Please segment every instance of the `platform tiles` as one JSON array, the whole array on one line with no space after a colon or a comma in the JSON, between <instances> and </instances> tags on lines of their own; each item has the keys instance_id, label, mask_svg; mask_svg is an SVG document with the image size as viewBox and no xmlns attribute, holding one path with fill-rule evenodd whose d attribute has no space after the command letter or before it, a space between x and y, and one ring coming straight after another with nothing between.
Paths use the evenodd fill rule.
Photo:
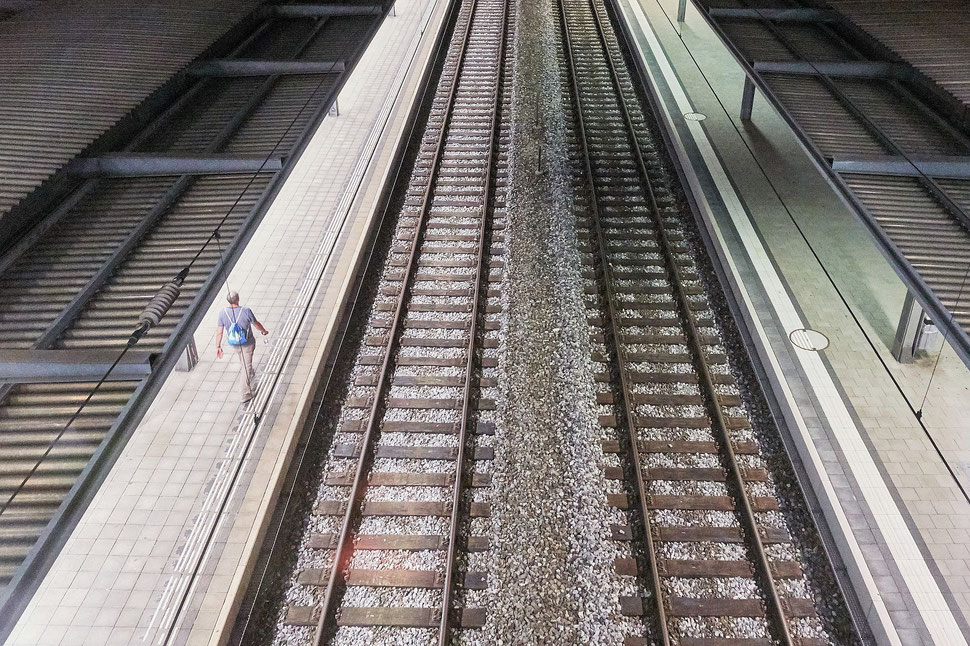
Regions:
<instances>
[{"instance_id":1,"label":"platform tiles","mask_svg":"<svg viewBox=\"0 0 970 646\"><path fill-rule=\"evenodd\" d=\"M257 338L256 356L258 385L253 403L240 406L236 380L239 369L235 357L215 358L215 321L224 304L218 298L195 335L201 359L194 371L172 373L9 638L7 645L224 644L272 503L314 391L315 380L379 197L448 8L447 0L398 0L339 96L339 116L334 110L321 124L227 281L271 332L267 345ZM262 413L255 425L253 411Z\"/></svg>"},{"instance_id":2,"label":"platform tiles","mask_svg":"<svg viewBox=\"0 0 970 646\"><path fill-rule=\"evenodd\" d=\"M744 74L690 2L684 23L677 22L678 0L616 0L659 100L659 106L703 220L745 319L745 324L786 423L789 449L800 459L867 621L878 644L967 644L970 613L970 505L965 495L968 456L965 435L970 412L968 372L950 351L945 353L928 390L933 360L900 367L889 351L905 291L861 224L842 202L783 121L760 96L751 123L738 119ZM789 335L801 327L824 332L830 344L821 352L799 349ZM914 414L925 396L923 428Z\"/></svg>"}]
</instances>

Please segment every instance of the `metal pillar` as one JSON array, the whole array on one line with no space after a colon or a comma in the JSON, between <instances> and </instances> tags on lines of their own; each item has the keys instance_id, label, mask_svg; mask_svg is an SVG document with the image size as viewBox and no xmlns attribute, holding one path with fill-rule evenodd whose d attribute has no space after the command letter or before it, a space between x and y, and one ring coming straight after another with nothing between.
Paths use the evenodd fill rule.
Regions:
<instances>
[{"instance_id":1,"label":"metal pillar","mask_svg":"<svg viewBox=\"0 0 970 646\"><path fill-rule=\"evenodd\" d=\"M687 0L679 0L677 19L678 23L682 23L685 21Z\"/></svg>"},{"instance_id":2,"label":"metal pillar","mask_svg":"<svg viewBox=\"0 0 970 646\"><path fill-rule=\"evenodd\" d=\"M911 363L919 352L934 354L939 350L942 340L939 330L932 320L926 314L916 301L911 292L907 292L904 302L892 350L894 357L901 363Z\"/></svg>"},{"instance_id":3,"label":"metal pillar","mask_svg":"<svg viewBox=\"0 0 970 646\"><path fill-rule=\"evenodd\" d=\"M740 117L742 120L747 121L751 120L756 87L754 82L749 76L745 76L744 86L741 104Z\"/></svg>"},{"instance_id":4,"label":"metal pillar","mask_svg":"<svg viewBox=\"0 0 970 646\"><path fill-rule=\"evenodd\" d=\"M199 361L199 356L197 346L194 338L194 334L189 334L189 341L175 366L175 370L182 372L189 372L195 368Z\"/></svg>"}]
</instances>

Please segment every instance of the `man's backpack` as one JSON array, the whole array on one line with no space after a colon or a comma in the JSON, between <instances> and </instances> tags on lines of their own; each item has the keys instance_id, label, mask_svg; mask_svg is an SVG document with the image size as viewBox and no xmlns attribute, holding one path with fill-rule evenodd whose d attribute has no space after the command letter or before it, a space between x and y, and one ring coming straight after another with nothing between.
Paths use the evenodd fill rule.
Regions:
<instances>
[{"instance_id":1,"label":"man's backpack","mask_svg":"<svg viewBox=\"0 0 970 646\"><path fill-rule=\"evenodd\" d=\"M244 345L248 340L245 329L239 325L234 314L232 315L233 323L227 330L227 344L234 346ZM231 311L237 308L226 308Z\"/></svg>"}]
</instances>

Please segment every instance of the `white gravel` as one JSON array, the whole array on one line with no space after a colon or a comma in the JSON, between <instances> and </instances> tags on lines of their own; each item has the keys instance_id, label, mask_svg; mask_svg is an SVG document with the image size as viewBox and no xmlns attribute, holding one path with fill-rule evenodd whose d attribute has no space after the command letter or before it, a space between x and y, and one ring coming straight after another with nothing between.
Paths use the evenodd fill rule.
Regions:
<instances>
[{"instance_id":1,"label":"white gravel","mask_svg":"<svg viewBox=\"0 0 970 646\"><path fill-rule=\"evenodd\" d=\"M381 486L369 486L366 491L365 501L432 501L443 502L452 500L451 487Z\"/></svg>"},{"instance_id":2,"label":"white gravel","mask_svg":"<svg viewBox=\"0 0 970 646\"><path fill-rule=\"evenodd\" d=\"M633 544L611 541L609 524L630 522L626 512L606 505L606 493L625 493L624 482L603 479L604 466L621 466L621 456L601 454L600 439L615 439L615 430L600 427L596 416L616 413L612 405L595 405L595 391L608 392L608 386L593 381L590 351L606 352L602 343L590 343L586 314L599 297L584 294L575 239L570 172L566 162L560 70L556 59L558 15L551 0L518 4L527 38L515 40L518 74L514 96L508 228L504 254L505 268L489 269L490 276L503 278L503 296L487 298L489 305L502 305L505 312L486 316L503 324L503 331L487 331L486 338L500 340L501 347L482 350L481 356L500 359L500 366L482 372L500 380L500 386L483 388L480 396L498 401L498 411L481 411L478 419L496 422L495 436L475 436L475 446L495 446L497 459L469 464L476 473L493 473L493 487L468 491L466 500L492 503L492 517L469 520L470 534L488 537L491 550L461 557L468 568L488 572L488 590L458 593L457 605L488 608L485 630L457 631L457 643L469 645L618 644L627 635L643 635L641 620L619 617L617 595L647 594L640 579L615 575L614 559L631 557ZM662 581L666 593L689 598L760 598L754 579L667 577ZM349 567L442 571L445 554L436 550L355 550ZM442 599L441 590L360 587L347 588L344 606L436 607ZM437 644L435 630L343 627L334 641L341 646ZM767 637L763 619L687 618L670 620L680 636ZM658 542L659 557L673 559L745 560L745 546L731 542ZM448 534L448 518L367 516L360 534ZM405 320L405 336L415 339L467 339L468 329L420 328L427 321L469 321L468 313L411 312ZM650 513L654 525L736 527L739 519L731 512L657 510ZM434 200L450 212L443 200L460 200L469 206L469 218L430 217L428 235L476 235L476 229L454 229L455 223L477 224L474 208L482 196L448 189ZM451 487L370 487L366 491L366 501L451 501ZM625 352L683 354L683 363L636 362L635 369L668 373L693 371L686 345L628 343ZM728 487L718 481L649 481L648 492L655 495L728 496ZM416 289L467 289L472 268L427 266L419 271L442 280L418 280ZM644 467L721 467L720 458L712 455L643 453ZM451 460L376 459L373 472L454 472ZM381 434L383 446L457 446L454 434L392 432ZM644 204L628 205L620 197L606 210L609 231L632 222L650 223ZM641 416L706 418L705 406L636 404L632 409ZM425 422L458 422L456 410L390 409L386 420ZM639 429L640 440L713 441L710 429ZM461 388L447 386L391 386L391 398L461 398ZM476 242L442 241L431 243L445 253L420 253L420 260L471 260ZM460 169L475 169L482 151L452 150L446 185L461 187ZM294 572L285 591L288 603L319 604L322 588L297 585ZM305 539L295 559L299 568L330 566L334 551L307 548ZM463 358L464 348L405 347L400 350L401 357ZM696 384L635 384L634 393L700 394ZM464 367L401 366L396 375L463 376ZM305 643L313 629L278 627L276 644ZM643 252L616 254L617 269L626 259L658 258L654 242L634 242ZM801 579L777 582L783 595L811 597L811 588ZM670 294L621 294L623 303L671 303ZM824 637L817 620L793 620L794 635ZM680 326L654 327L624 327L623 334L684 334ZM310 532L333 532L340 526L338 517L314 517L309 522ZM317 500L346 500L349 487L319 486ZM413 296L411 303L469 304L468 297ZM795 560L801 556L792 545L769 545L769 558ZM374 312L366 334L387 335L387 312ZM619 280L619 287L668 286L665 278ZM327 471L341 473L353 469L354 460L334 458L330 449ZM775 496L772 480L745 485L750 495ZM679 226L671 192L660 188L657 199L670 207L669 225ZM760 525L786 527L781 512L759 512ZM450 137L448 143L480 143L483 135L471 131ZM730 431L733 441L757 441L753 430ZM358 444L362 435L337 433L334 444ZM374 387L350 386L349 397L370 397ZM402 268L386 266L380 287L401 285L386 275ZM743 466L764 466L760 456L740 456ZM368 411L344 410L342 419L364 419ZM353 376L377 374L374 366L355 366ZM746 417L745 406L725 408L728 417ZM405 214L398 224L412 231L417 219ZM720 394L739 394L736 385L718 385ZM393 251L407 254L409 242L394 242ZM705 346L706 353L725 353L723 345ZM714 365L714 373L730 373L728 365ZM718 336L718 328L702 328L701 334ZM412 196L423 181L412 177ZM690 299L707 308L705 295ZM640 317L641 313L627 308L623 315ZM393 297L380 295L378 302L393 302ZM482 85L465 81L462 89ZM621 129L614 139L626 141Z\"/></svg>"},{"instance_id":3,"label":"white gravel","mask_svg":"<svg viewBox=\"0 0 970 646\"><path fill-rule=\"evenodd\" d=\"M436 550L409 551L402 550L355 550L349 563L351 568L374 569L438 570L443 569L445 558L444 552ZM383 531L382 533L402 533L399 531Z\"/></svg>"},{"instance_id":4,"label":"white gravel","mask_svg":"<svg viewBox=\"0 0 970 646\"><path fill-rule=\"evenodd\" d=\"M337 632L333 642L334 646L360 646L374 644L379 644L383 646L437 646L437 630L425 629L388 627L374 628L352 627L341 627ZM308 641L292 642L293 644L306 643L311 643Z\"/></svg>"},{"instance_id":5,"label":"white gravel","mask_svg":"<svg viewBox=\"0 0 970 646\"><path fill-rule=\"evenodd\" d=\"M691 578L669 577L663 581L669 594L680 597L689 598L712 599L720 598L735 599L747 599L760 598L761 594L757 584L753 578L728 577L718 578Z\"/></svg>"},{"instance_id":6,"label":"white gravel","mask_svg":"<svg viewBox=\"0 0 970 646\"><path fill-rule=\"evenodd\" d=\"M379 606L402 607L433 607L440 606L442 598L441 590L435 589L393 588L383 588L364 586L348 586L342 604L349 607L375 607Z\"/></svg>"},{"instance_id":7,"label":"white gravel","mask_svg":"<svg viewBox=\"0 0 970 646\"><path fill-rule=\"evenodd\" d=\"M506 399L501 402L501 443L495 460L492 508L495 519L492 552L502 568L495 573L496 594L480 644L512 645L549 644L616 644L622 642L618 613L619 588L609 554L601 547L608 542L608 527L589 351L588 334L568 198L571 184L561 151L564 145L555 31L556 13L550 0L518 3L519 27L530 37L516 40L519 79L529 79L516 86L513 110L517 117L514 128L505 293L508 320L504 349ZM537 140L543 136L543 167L539 170ZM536 109L537 92L544 98L540 111Z\"/></svg>"}]
</instances>

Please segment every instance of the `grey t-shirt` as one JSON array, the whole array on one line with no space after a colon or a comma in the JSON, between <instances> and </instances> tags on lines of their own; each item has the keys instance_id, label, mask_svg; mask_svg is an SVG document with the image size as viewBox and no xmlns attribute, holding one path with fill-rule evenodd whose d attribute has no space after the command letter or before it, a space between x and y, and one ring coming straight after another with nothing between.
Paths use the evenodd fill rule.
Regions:
<instances>
[{"instance_id":1,"label":"grey t-shirt","mask_svg":"<svg viewBox=\"0 0 970 646\"><path fill-rule=\"evenodd\" d=\"M242 345L251 345L255 344L255 340L252 329L252 324L256 319L251 309L243 306L234 308L228 307L224 308L220 313L218 321L218 326L223 328L228 333L232 326L238 324L245 332L247 341Z\"/></svg>"}]
</instances>

